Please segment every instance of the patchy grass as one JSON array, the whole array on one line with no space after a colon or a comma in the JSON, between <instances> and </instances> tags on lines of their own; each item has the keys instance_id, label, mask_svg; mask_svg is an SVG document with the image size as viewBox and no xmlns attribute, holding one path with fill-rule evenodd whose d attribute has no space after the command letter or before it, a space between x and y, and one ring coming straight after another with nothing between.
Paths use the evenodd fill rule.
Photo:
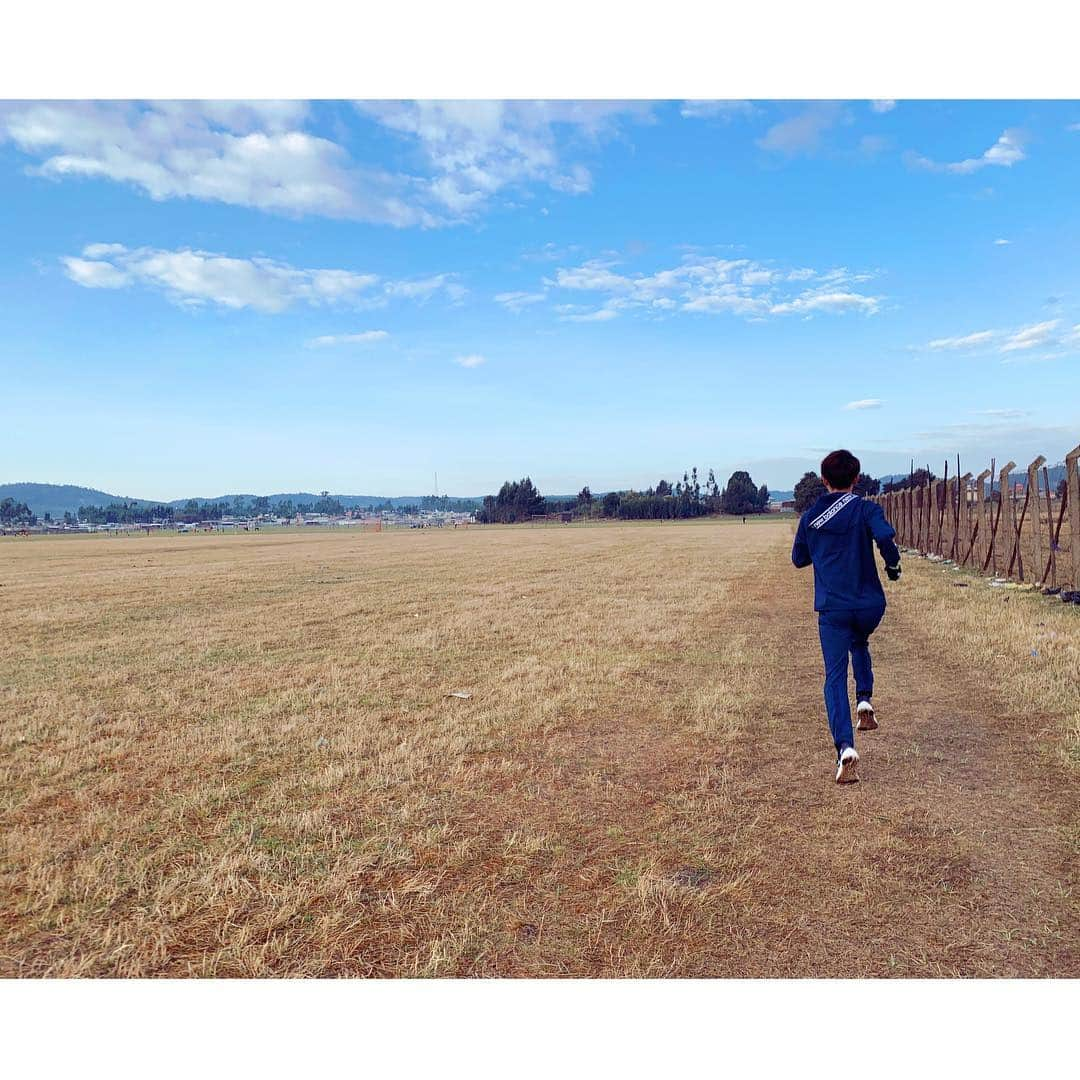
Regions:
<instances>
[{"instance_id":1,"label":"patchy grass","mask_svg":"<svg viewBox=\"0 0 1080 1080\"><path fill-rule=\"evenodd\" d=\"M749 666L743 632L729 625L728 585L776 540L777 526L712 525L688 528L510 529L22 541L4 544L3 599L8 630L0 646L3 723L0 775L5 832L2 969L8 973L50 975L446 974L514 969L514 950L543 948L546 909L582 880L647 914L671 905L617 888L610 866L638 852L621 828L628 782L644 788L663 760L626 760L604 726L625 718L641 755L683 732L725 746L736 734ZM516 933L521 923L544 928L524 942Z\"/></svg>"},{"instance_id":2,"label":"patchy grass","mask_svg":"<svg viewBox=\"0 0 1080 1080\"><path fill-rule=\"evenodd\" d=\"M0 595L7 630L0 644L0 803L4 840L0 874L0 974L28 976L254 976L1076 974L1076 818L1067 791L1029 762L1026 717L1052 750L1075 745L1076 616L1022 595L956 588L932 565L909 565L876 649L883 731L862 743L864 782L847 791L833 786L807 577L787 564L790 521L557 528L0 541ZM1040 663L1024 664L1029 631L1054 634ZM837 950L838 933L865 947Z\"/></svg>"},{"instance_id":3,"label":"patchy grass","mask_svg":"<svg viewBox=\"0 0 1080 1080\"><path fill-rule=\"evenodd\" d=\"M1060 754L1074 769L1080 769L1080 609L1028 587L994 587L974 573L907 556L901 602L917 612L927 634L943 653L979 672L1001 708L1025 712L1033 718L1032 742Z\"/></svg>"}]
</instances>

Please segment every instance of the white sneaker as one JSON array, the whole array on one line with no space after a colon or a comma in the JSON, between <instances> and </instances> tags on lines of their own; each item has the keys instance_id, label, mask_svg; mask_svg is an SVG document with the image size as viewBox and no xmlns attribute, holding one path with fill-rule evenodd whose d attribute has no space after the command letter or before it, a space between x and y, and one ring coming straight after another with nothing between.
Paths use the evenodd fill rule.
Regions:
<instances>
[{"instance_id":1,"label":"white sneaker","mask_svg":"<svg viewBox=\"0 0 1080 1080\"><path fill-rule=\"evenodd\" d=\"M859 756L853 747L848 747L842 752L838 765L836 776L836 783L854 783L859 781L856 771L856 767L859 760Z\"/></svg>"},{"instance_id":2,"label":"white sneaker","mask_svg":"<svg viewBox=\"0 0 1080 1080\"><path fill-rule=\"evenodd\" d=\"M872 704L868 701L861 701L857 707L857 731L872 731L877 729L879 725L876 720L875 713Z\"/></svg>"}]
</instances>

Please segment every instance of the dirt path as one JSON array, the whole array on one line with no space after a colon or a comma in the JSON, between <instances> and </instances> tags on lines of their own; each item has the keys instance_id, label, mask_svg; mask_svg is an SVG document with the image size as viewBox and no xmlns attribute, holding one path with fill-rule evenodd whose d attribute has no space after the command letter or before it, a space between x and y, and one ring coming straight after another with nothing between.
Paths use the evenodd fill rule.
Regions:
<instances>
[{"instance_id":1,"label":"dirt path","mask_svg":"<svg viewBox=\"0 0 1080 1080\"><path fill-rule=\"evenodd\" d=\"M842 789L833 782L809 575L794 575L781 543L732 585L724 601L740 607L750 649L738 649L738 671L725 671L715 656L682 656L679 677L740 681L741 692L727 698L728 729L708 730L677 714L657 723L658 672L647 673L638 704L567 727L532 766L537 777L533 798L514 802L515 819L561 837L576 857L532 878L520 892L521 922L517 946L469 966L474 974L769 976L1064 976L1080 974L1080 932L1076 904L1077 783L1051 753L1033 750L1030 733L1048 728L1043 718L1013 715L995 693L994 656L980 669L951 662L920 628L920 612L898 591L875 643L880 731L859 737L863 781ZM716 633L731 636L732 611L717 616Z\"/></svg>"}]
</instances>

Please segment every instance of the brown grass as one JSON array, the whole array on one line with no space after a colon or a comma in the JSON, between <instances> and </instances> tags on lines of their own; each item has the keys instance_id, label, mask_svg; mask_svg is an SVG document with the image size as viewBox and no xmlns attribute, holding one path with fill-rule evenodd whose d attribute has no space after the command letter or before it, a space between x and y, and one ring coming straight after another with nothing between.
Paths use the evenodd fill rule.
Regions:
<instances>
[{"instance_id":1,"label":"brown grass","mask_svg":"<svg viewBox=\"0 0 1080 1080\"><path fill-rule=\"evenodd\" d=\"M1045 600L956 589L931 565L910 568L881 638L882 733L864 756L864 784L835 789L807 582L788 566L789 522L673 526L18 540L0 542L3 863L0 867L0 973L23 975L532 975L1075 974L1075 773L1066 759L1075 745L1076 614L1053 611L1048 661L1000 673L995 646L1012 655L1026 640L1016 614L1051 611ZM966 727L934 745L944 712ZM1033 707L1042 756L1024 753Z\"/></svg>"}]
</instances>

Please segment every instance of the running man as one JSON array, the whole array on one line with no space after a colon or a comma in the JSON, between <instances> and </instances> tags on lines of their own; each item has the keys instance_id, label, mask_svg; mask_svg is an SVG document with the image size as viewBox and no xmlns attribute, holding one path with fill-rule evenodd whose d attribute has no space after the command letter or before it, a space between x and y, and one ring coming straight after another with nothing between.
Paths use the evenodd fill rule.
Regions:
<instances>
[{"instance_id":1,"label":"running man","mask_svg":"<svg viewBox=\"0 0 1080 1080\"><path fill-rule=\"evenodd\" d=\"M830 730L837 753L836 783L857 783L857 757L847 685L849 652L856 683L857 731L871 731L879 727L872 704L873 676L868 640L884 615L886 603L874 560L873 543L878 545L889 579L896 582L901 575L899 552L893 540L895 533L878 504L863 499L852 491L862 468L858 459L847 450L835 450L821 461L821 475L827 490L800 519L792 552L792 561L796 568L814 565L815 610L819 619L819 633L825 668L824 695Z\"/></svg>"}]
</instances>

